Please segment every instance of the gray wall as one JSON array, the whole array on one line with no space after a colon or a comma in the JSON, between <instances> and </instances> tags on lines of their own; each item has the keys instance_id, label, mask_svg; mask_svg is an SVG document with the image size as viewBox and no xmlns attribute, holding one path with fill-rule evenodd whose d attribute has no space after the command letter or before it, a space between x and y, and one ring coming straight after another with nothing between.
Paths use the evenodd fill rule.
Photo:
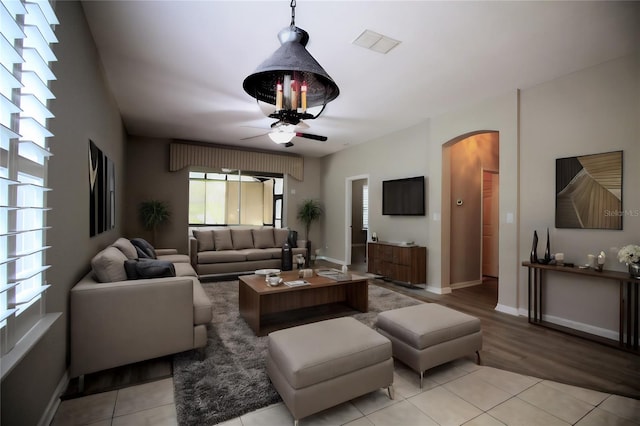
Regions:
<instances>
[{"instance_id":1,"label":"gray wall","mask_svg":"<svg viewBox=\"0 0 640 426\"><path fill-rule=\"evenodd\" d=\"M322 198L326 210L324 228L325 245L322 254L328 258L341 263L345 263L346 253L345 241L347 218L352 212L346 212L346 198L347 178L367 176L369 180L369 233L376 232L378 240L391 242L412 241L420 245L428 245L428 216L403 217L382 215L382 180L402 178L424 175L426 180L426 193L429 194L435 182L439 182L439 177L433 175L427 164L427 150L429 134L429 123L419 125L367 143L355 146L323 158L322 175ZM431 207L427 201L427 215Z\"/></svg>"},{"instance_id":2,"label":"gray wall","mask_svg":"<svg viewBox=\"0 0 640 426\"><path fill-rule=\"evenodd\" d=\"M584 262L587 254L604 250L608 256L606 269L624 270L625 266L618 263L616 254L619 247L632 243L638 244L640 236L640 193L634 189L640 179L640 143L640 55L634 55L582 70L521 91L516 91L430 119L419 125L323 158L322 195L327 211L325 222L325 256L342 262L345 255L345 178L356 175L370 175L370 227L383 240L399 241L410 239L428 247L428 289L437 293L450 293L450 250L451 184L446 167L448 159L445 147L471 134L495 130L499 136L500 179L500 250L498 310L516 315L527 314L526 271L520 263L528 258L533 230L537 229L542 235L550 228L552 252L564 252L567 261ZM555 158L624 150L624 208L628 213L624 218L624 231L554 229L555 191ZM616 283L595 279L583 280L550 274L546 304L549 320L605 336L617 338L618 288ZM427 218L381 216L381 180L412 175L426 175L428 184Z\"/></svg>"},{"instance_id":3,"label":"gray wall","mask_svg":"<svg viewBox=\"0 0 640 426\"><path fill-rule=\"evenodd\" d=\"M533 231L537 230L540 237L539 249L541 254L546 240L546 227L550 228L551 252L565 252L565 261L584 264L588 253L598 254L603 249L607 255L606 269L625 270L625 266L617 261L617 250L625 244L640 244L640 194L637 189L640 178L640 54L612 61L521 91L521 168L520 191L521 196L520 255L521 260L528 259ZM623 208L630 213L623 217L623 231L564 229L554 229L555 183L555 158L623 150ZM616 282L596 279L577 279L559 274L547 274L546 312L551 316L549 320L615 338L618 325L618 286ZM521 268L520 275L521 291L520 304L524 307L526 278L525 269Z\"/></svg>"},{"instance_id":4,"label":"gray wall","mask_svg":"<svg viewBox=\"0 0 640 426\"><path fill-rule=\"evenodd\" d=\"M298 235L300 239L304 239L305 226L297 220L297 212L302 202L307 199L319 200L324 211L323 215L318 222L311 224L309 239L312 241L312 250L322 249L324 240L324 227L326 215L326 205L322 199L321 186L321 159L315 158L304 158L304 179L300 181L288 176L285 179L285 202L283 226L298 231Z\"/></svg>"},{"instance_id":5,"label":"gray wall","mask_svg":"<svg viewBox=\"0 0 640 426\"><path fill-rule=\"evenodd\" d=\"M169 172L169 146L172 140L137 137L130 137L127 144L126 156L127 172L127 185L123 210L125 221L123 231L127 238L141 237L151 241L151 232L144 229L139 220L138 211L139 205L142 201L155 200L165 201L168 205L171 213L170 221L158 228L156 247L175 248L181 253L188 254L188 195L189 191L188 170L184 169L176 172Z\"/></svg>"},{"instance_id":6,"label":"gray wall","mask_svg":"<svg viewBox=\"0 0 640 426\"><path fill-rule=\"evenodd\" d=\"M57 2L56 12L61 23L55 31L60 42L53 47L59 61L52 68L58 79L51 84L56 98L51 105L55 117L51 122L51 129L55 136L49 144L54 155L49 161L48 186L54 190L48 194L49 205L54 209L47 213L47 222L52 228L47 235L48 244L53 247L47 252L47 262L52 266L47 272L47 281L53 285L47 292L47 311L62 312L62 316L26 357L2 383L1 395L2 417L1 422L5 425L34 425L40 420L67 368L68 326L68 291L90 268L89 263L94 254L119 236L122 223L121 212L124 176L124 130L117 107L105 83L99 59L80 4L76 2ZM89 172L88 159L89 139L93 140L116 165L116 228L93 238L89 238Z\"/></svg>"}]
</instances>

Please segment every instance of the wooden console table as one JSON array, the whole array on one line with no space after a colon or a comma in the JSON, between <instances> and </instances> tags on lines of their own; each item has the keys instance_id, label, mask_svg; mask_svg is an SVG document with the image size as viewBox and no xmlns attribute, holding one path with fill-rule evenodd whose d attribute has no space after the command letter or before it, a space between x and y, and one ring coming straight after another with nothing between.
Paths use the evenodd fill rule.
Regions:
<instances>
[{"instance_id":1,"label":"wooden console table","mask_svg":"<svg viewBox=\"0 0 640 426\"><path fill-rule=\"evenodd\" d=\"M418 284L426 284L426 247L414 245L404 245L396 243L384 242L368 242L368 272L373 274L380 275L387 279L411 285Z\"/></svg>"},{"instance_id":2,"label":"wooden console table","mask_svg":"<svg viewBox=\"0 0 640 426\"><path fill-rule=\"evenodd\" d=\"M632 278L628 273L608 270L598 271L592 269L584 268L538 264L533 264L529 262L522 262L522 265L528 268L528 319L530 323L554 329L633 352L640 352L639 343L639 289L640 279ZM544 311L543 297L545 273L549 271L572 274L616 281L619 286L619 338L618 342L606 338L548 322L542 319Z\"/></svg>"}]
</instances>

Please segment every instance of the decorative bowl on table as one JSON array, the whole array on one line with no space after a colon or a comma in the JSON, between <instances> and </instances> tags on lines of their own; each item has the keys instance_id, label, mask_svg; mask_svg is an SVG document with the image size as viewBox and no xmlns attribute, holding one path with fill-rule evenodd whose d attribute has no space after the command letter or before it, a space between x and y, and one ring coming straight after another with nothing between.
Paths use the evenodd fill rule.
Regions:
<instances>
[{"instance_id":1,"label":"decorative bowl on table","mask_svg":"<svg viewBox=\"0 0 640 426\"><path fill-rule=\"evenodd\" d=\"M274 287L280 285L283 281L283 279L278 275L270 275L269 277L268 275L266 281L268 285Z\"/></svg>"}]
</instances>

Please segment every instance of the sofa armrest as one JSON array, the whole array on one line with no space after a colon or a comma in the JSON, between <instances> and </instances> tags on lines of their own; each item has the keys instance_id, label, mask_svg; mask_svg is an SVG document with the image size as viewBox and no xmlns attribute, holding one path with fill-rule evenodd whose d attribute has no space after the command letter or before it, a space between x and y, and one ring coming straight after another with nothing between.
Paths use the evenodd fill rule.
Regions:
<instances>
[{"instance_id":1,"label":"sofa armrest","mask_svg":"<svg viewBox=\"0 0 640 426\"><path fill-rule=\"evenodd\" d=\"M192 349L194 342L194 315L193 278L187 277L150 279L105 283L97 283L87 276L70 290L70 375L73 377L118 366Z\"/></svg>"},{"instance_id":2,"label":"sofa armrest","mask_svg":"<svg viewBox=\"0 0 640 426\"><path fill-rule=\"evenodd\" d=\"M198 249L198 242L196 238L194 237L190 237L189 240L189 253L191 264L194 269L197 273L197 265L198 261L197 257Z\"/></svg>"},{"instance_id":3,"label":"sofa armrest","mask_svg":"<svg viewBox=\"0 0 640 426\"><path fill-rule=\"evenodd\" d=\"M159 249L155 249L156 254L157 256L168 255L178 254L178 253L177 249L171 248L161 248Z\"/></svg>"}]
</instances>

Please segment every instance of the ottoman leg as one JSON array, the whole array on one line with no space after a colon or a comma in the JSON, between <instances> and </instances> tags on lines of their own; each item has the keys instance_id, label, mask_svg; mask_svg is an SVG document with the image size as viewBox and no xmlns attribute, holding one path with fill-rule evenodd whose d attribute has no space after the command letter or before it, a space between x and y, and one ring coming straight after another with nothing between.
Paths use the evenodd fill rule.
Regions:
<instances>
[{"instance_id":1,"label":"ottoman leg","mask_svg":"<svg viewBox=\"0 0 640 426\"><path fill-rule=\"evenodd\" d=\"M420 387L421 391L423 387L423 378L424 372L422 371L420 371Z\"/></svg>"},{"instance_id":2,"label":"ottoman leg","mask_svg":"<svg viewBox=\"0 0 640 426\"><path fill-rule=\"evenodd\" d=\"M477 359L477 365L481 365L481 359L479 351L476 351Z\"/></svg>"},{"instance_id":3,"label":"ottoman leg","mask_svg":"<svg viewBox=\"0 0 640 426\"><path fill-rule=\"evenodd\" d=\"M298 426L299 425L299 421L300 420L296 419L294 421L294 426Z\"/></svg>"},{"instance_id":4,"label":"ottoman leg","mask_svg":"<svg viewBox=\"0 0 640 426\"><path fill-rule=\"evenodd\" d=\"M395 390L393 386L393 384L392 384L386 389L388 390L388 394L390 399L393 400L395 399Z\"/></svg>"}]
</instances>

